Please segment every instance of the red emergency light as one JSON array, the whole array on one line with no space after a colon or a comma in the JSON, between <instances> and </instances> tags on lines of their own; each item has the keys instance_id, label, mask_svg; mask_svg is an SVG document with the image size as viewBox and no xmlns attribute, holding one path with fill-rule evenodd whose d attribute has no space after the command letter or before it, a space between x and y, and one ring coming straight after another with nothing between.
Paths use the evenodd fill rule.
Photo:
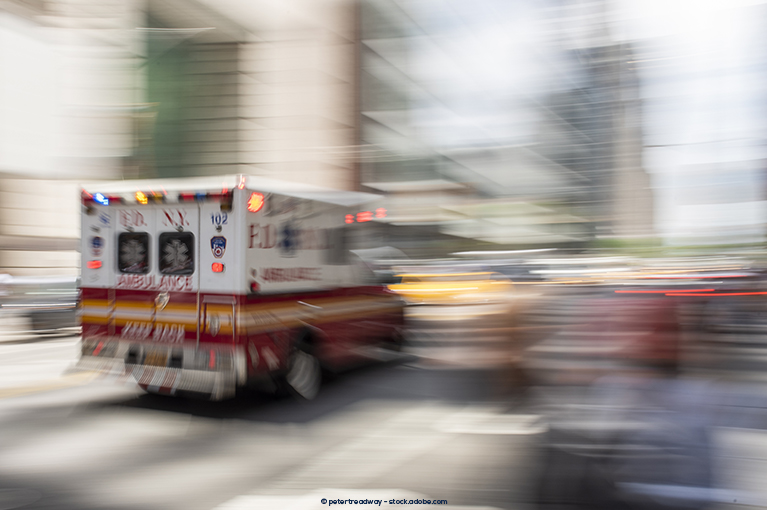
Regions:
<instances>
[{"instance_id":1,"label":"red emergency light","mask_svg":"<svg viewBox=\"0 0 767 510\"><path fill-rule=\"evenodd\" d=\"M101 267L102 267L102 261L100 260L91 260L87 262L87 268L90 269L97 269Z\"/></svg>"},{"instance_id":2,"label":"red emergency light","mask_svg":"<svg viewBox=\"0 0 767 510\"><path fill-rule=\"evenodd\" d=\"M384 208L377 208L375 212L371 211L362 211L355 214L345 214L345 223L350 224L355 222L362 223L372 221L374 217L377 218L385 218L387 215L387 210Z\"/></svg>"},{"instance_id":3,"label":"red emergency light","mask_svg":"<svg viewBox=\"0 0 767 510\"><path fill-rule=\"evenodd\" d=\"M215 262L213 262L211 267L213 272L217 273L221 273L224 272L224 268L225 268L223 263Z\"/></svg>"},{"instance_id":4,"label":"red emergency light","mask_svg":"<svg viewBox=\"0 0 767 510\"><path fill-rule=\"evenodd\" d=\"M250 194L247 204L247 208L249 212L255 213L259 211L263 208L264 202L264 195L260 193L254 192Z\"/></svg>"},{"instance_id":5,"label":"red emergency light","mask_svg":"<svg viewBox=\"0 0 767 510\"><path fill-rule=\"evenodd\" d=\"M356 219L358 223L366 222L371 221L373 217L373 213L370 211L365 211L357 213Z\"/></svg>"}]
</instances>

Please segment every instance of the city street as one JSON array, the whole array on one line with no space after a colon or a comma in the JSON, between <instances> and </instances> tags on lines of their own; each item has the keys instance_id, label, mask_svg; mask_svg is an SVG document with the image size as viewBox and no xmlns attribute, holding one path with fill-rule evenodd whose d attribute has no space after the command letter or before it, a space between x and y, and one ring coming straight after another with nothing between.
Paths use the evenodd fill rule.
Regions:
<instances>
[{"instance_id":1,"label":"city street","mask_svg":"<svg viewBox=\"0 0 767 510\"><path fill-rule=\"evenodd\" d=\"M75 359L78 338L66 338L32 343L0 344L3 374L0 404L0 508L174 508L183 509L296 508L322 508L321 499L442 499L452 507L521 508L523 477L531 472L531 435L540 430L534 417L507 414L509 404L485 402L486 377L475 371L425 370L405 361L363 368L330 380L316 400L307 404L254 393L218 403L146 395L126 381L95 379L92 374L66 372Z\"/></svg>"},{"instance_id":2,"label":"city street","mask_svg":"<svg viewBox=\"0 0 767 510\"><path fill-rule=\"evenodd\" d=\"M211 509L326 508L321 499L384 500L390 508L413 508L388 504L389 500L416 499L447 500L447 508L532 508L531 493L536 467L535 447L545 427L540 419L509 399L490 398L487 390L493 379L482 371L426 368L411 358L364 368L330 379L316 401L305 403L258 394L244 394L231 401L215 403L146 395L125 379L105 379L69 370L75 359L79 339L73 337L0 344L2 371L0 394L0 508L144 508ZM767 433L753 428L754 420L716 429L714 440L718 486L728 489L715 496L738 500L727 507L760 506L767 496L761 480L767 471Z\"/></svg>"}]
</instances>

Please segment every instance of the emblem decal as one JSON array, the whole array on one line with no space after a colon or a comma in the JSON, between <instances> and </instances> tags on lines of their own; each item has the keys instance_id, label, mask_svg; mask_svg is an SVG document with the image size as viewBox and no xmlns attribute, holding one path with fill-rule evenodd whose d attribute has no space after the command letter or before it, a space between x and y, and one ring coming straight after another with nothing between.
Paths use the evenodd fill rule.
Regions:
<instances>
[{"instance_id":1,"label":"emblem decal","mask_svg":"<svg viewBox=\"0 0 767 510\"><path fill-rule=\"evenodd\" d=\"M283 257L292 257L296 255L299 231L296 225L290 221L285 221L280 228L280 235L281 239L278 245Z\"/></svg>"},{"instance_id":2,"label":"emblem decal","mask_svg":"<svg viewBox=\"0 0 767 510\"><path fill-rule=\"evenodd\" d=\"M225 237L221 236L216 236L211 238L211 249L213 254L215 258L220 258L224 255L227 241Z\"/></svg>"},{"instance_id":3,"label":"emblem decal","mask_svg":"<svg viewBox=\"0 0 767 510\"><path fill-rule=\"evenodd\" d=\"M102 237L94 236L96 237L92 237L90 241L92 254L97 257L101 256L103 249L104 241Z\"/></svg>"},{"instance_id":4,"label":"emblem decal","mask_svg":"<svg viewBox=\"0 0 767 510\"><path fill-rule=\"evenodd\" d=\"M161 311L165 308L169 301L169 296L168 292L161 292L156 296L155 303L157 310Z\"/></svg>"}]
</instances>

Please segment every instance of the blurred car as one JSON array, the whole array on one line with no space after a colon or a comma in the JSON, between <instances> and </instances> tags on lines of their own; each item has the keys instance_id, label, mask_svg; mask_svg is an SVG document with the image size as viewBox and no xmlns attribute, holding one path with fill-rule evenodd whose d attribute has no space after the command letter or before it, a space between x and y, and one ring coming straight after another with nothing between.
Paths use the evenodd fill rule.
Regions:
<instances>
[{"instance_id":1,"label":"blurred car","mask_svg":"<svg viewBox=\"0 0 767 510\"><path fill-rule=\"evenodd\" d=\"M410 304L461 304L484 303L493 301L506 300L512 288L512 283L507 277L495 272L449 272L445 273L424 273L400 274L401 283L389 285L390 290L399 294Z\"/></svg>"},{"instance_id":2,"label":"blurred car","mask_svg":"<svg viewBox=\"0 0 767 510\"><path fill-rule=\"evenodd\" d=\"M24 317L29 319L29 328L36 333L66 332L77 333L78 329L77 312L77 302L79 283L79 277L10 277L6 275L0 282L0 312L4 316Z\"/></svg>"},{"instance_id":3,"label":"blurred car","mask_svg":"<svg viewBox=\"0 0 767 510\"><path fill-rule=\"evenodd\" d=\"M409 305L406 309L407 336L405 345L408 352L418 357L424 364L458 369L479 370L488 376L487 392L496 396L516 392L525 385L524 376L519 369L522 350L539 331L526 323L531 308L536 308L539 298L532 286L516 288L508 277L497 272L477 270L476 266L461 265L454 268L436 265L420 267L400 272L401 283L390 285L388 289L401 295Z\"/></svg>"}]
</instances>

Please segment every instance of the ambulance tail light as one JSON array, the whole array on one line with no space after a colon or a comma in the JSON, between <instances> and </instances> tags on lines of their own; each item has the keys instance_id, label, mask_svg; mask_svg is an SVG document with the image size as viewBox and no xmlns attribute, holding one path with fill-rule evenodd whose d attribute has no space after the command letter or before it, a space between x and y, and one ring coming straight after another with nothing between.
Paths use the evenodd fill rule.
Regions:
<instances>
[{"instance_id":1,"label":"ambulance tail light","mask_svg":"<svg viewBox=\"0 0 767 510\"><path fill-rule=\"evenodd\" d=\"M87 268L90 269L97 269L102 267L102 261L100 260L91 260L87 262Z\"/></svg>"},{"instance_id":2,"label":"ambulance tail light","mask_svg":"<svg viewBox=\"0 0 767 510\"><path fill-rule=\"evenodd\" d=\"M224 264L217 262L213 262L211 268L214 273L223 273L225 268Z\"/></svg>"},{"instance_id":3,"label":"ambulance tail light","mask_svg":"<svg viewBox=\"0 0 767 510\"><path fill-rule=\"evenodd\" d=\"M257 282L253 281L255 282L251 282L250 287L250 292L253 293L258 293L260 290L260 286Z\"/></svg>"}]
</instances>

